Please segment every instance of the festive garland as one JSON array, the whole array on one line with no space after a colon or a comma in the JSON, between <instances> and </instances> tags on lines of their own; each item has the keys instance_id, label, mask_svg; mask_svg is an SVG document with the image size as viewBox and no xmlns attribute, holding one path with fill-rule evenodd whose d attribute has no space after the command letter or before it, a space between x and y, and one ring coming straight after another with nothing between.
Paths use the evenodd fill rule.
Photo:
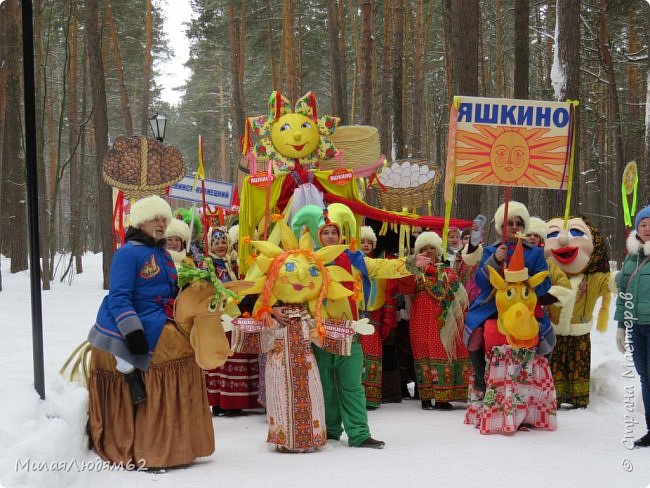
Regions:
<instances>
[{"instance_id":1,"label":"festive garland","mask_svg":"<svg viewBox=\"0 0 650 488\"><path fill-rule=\"evenodd\" d=\"M241 297L234 292L224 287L218 278L213 263L209 258L204 262L208 269L201 269L182 264L178 271L178 286L181 288L196 281L202 280L206 280L212 283L215 289L215 294L209 305L209 309L212 313L217 309L219 304L229 300L236 302L240 301Z\"/></svg>"}]
</instances>

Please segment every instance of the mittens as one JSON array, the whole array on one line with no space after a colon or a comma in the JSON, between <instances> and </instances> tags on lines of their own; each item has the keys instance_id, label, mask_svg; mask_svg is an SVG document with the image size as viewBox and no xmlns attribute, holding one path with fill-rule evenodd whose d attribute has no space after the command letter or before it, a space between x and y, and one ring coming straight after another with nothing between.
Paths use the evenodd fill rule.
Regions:
<instances>
[{"instance_id":1,"label":"mittens","mask_svg":"<svg viewBox=\"0 0 650 488\"><path fill-rule=\"evenodd\" d=\"M149 351L149 346L143 330L141 329L137 329L125 335L125 338L127 342L127 346L130 352L137 355L147 354Z\"/></svg>"}]
</instances>

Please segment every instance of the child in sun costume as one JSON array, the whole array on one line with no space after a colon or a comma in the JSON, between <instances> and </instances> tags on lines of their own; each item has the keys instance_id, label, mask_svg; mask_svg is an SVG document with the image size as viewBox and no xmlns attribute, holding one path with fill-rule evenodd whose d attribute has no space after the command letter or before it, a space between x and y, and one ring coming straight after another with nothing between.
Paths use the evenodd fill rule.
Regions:
<instances>
[{"instance_id":1,"label":"child in sun costume","mask_svg":"<svg viewBox=\"0 0 650 488\"><path fill-rule=\"evenodd\" d=\"M552 375L547 358L537 353L537 348L540 344L539 319L536 315L537 296L533 290L549 276L547 269L530 276L524 260L524 248L519 238L514 252L502 276L493 266L487 265L490 281L495 291L495 304L498 311L498 319L488 319L484 326L484 342L488 360L486 375L486 389L484 394L470 387L465 423L476 425L482 434L509 433L529 427L552 431L557 429L557 404Z\"/></svg>"},{"instance_id":2,"label":"child in sun costume","mask_svg":"<svg viewBox=\"0 0 650 488\"><path fill-rule=\"evenodd\" d=\"M321 318L323 302L330 299L342 299L352 294L340 281L352 281L352 276L342 268L324 266L346 250L346 245L332 246L313 252L310 239L304 239L299 243L284 222L278 222L282 229L283 249L267 241L252 241L253 246L260 252L256 259L256 265L263 274L245 294L260 294L254 309L254 319L238 319L233 322L234 330L233 348L250 350L253 343L257 342L266 354L265 376L268 429L267 441L283 452L306 452L325 445L327 441L323 396L318 367L311 349L311 342L338 355L349 355L355 326L357 331L371 333L373 329L364 321L325 321ZM272 307L280 305L289 318L288 325L284 326L274 319Z\"/></svg>"},{"instance_id":3,"label":"child in sun costume","mask_svg":"<svg viewBox=\"0 0 650 488\"><path fill-rule=\"evenodd\" d=\"M568 277L575 295L572 315L565 317L555 316L557 343L550 360L560 404L569 404L574 408L586 408L589 402L591 351L590 336L597 299L602 298L601 307L597 315L596 328L600 333L606 331L613 284L610 279L608 254L605 240L596 228L581 218L569 218L566 228L563 219L555 218L548 221L548 233L544 251L550 262L554 262Z\"/></svg>"}]
</instances>

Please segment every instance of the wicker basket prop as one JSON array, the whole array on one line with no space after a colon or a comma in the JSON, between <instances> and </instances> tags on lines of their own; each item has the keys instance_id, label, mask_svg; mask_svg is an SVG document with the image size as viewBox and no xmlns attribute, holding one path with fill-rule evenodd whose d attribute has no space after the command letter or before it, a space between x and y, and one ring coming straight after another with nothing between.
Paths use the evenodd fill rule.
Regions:
<instances>
[{"instance_id":1,"label":"wicker basket prop","mask_svg":"<svg viewBox=\"0 0 650 488\"><path fill-rule=\"evenodd\" d=\"M320 161L320 169L329 170L338 168L340 166L347 169L352 169L367 166L377 162L380 157L380 141L378 129L371 126L356 125L352 126L338 126L329 138L338 150L342 152L342 159L341 163L335 158Z\"/></svg>"},{"instance_id":2,"label":"wicker basket prop","mask_svg":"<svg viewBox=\"0 0 650 488\"><path fill-rule=\"evenodd\" d=\"M115 141L112 147L105 156L103 163L103 177L108 184L122 191L127 199L135 199L154 194L161 195L165 193L166 188L180 181L185 176L185 165L181 153L172 146L165 147L162 143L155 139L138 136L126 137L121 135Z\"/></svg>"},{"instance_id":3,"label":"wicker basket prop","mask_svg":"<svg viewBox=\"0 0 650 488\"><path fill-rule=\"evenodd\" d=\"M385 167L379 175L378 179L385 189L378 184L374 185L380 207L390 211L414 210L426 205L432 199L434 187L438 184L441 178L441 171L427 160L419 159L397 160Z\"/></svg>"}]
</instances>

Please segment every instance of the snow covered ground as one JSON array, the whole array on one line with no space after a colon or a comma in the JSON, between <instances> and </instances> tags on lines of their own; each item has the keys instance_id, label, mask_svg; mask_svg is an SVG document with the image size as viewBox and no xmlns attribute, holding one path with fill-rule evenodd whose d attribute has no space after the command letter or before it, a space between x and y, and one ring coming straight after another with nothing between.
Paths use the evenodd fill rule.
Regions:
<instances>
[{"instance_id":1,"label":"snow covered ground","mask_svg":"<svg viewBox=\"0 0 650 488\"><path fill-rule=\"evenodd\" d=\"M419 486L548 487L650 487L650 449L627 450L622 441L644 435L645 427L638 377L625 377L630 370L615 347L615 322L605 334L593 333L591 404L587 410L558 412L558 432L528 431L509 435L481 436L475 428L463 424L464 408L459 403L453 411L422 411L417 401L386 405L369 414L373 437L387 441L387 447L381 451L351 448L344 442L331 442L319 452L307 454L279 454L266 443L265 415L260 414L237 418L214 418L216 453L185 468L159 473L113 471L105 468L88 446L86 431L87 390L60 377L57 372L70 353L86 336L105 291L101 287L101 256L88 254L84 258L84 273L75 277L72 285L55 282L51 291L43 292L43 307L46 399L42 402L33 388L33 377L29 277L28 272L10 275L8 259L1 257L3 290L0 294L0 456L0 487L79 487L102 488L211 486L248 487L386 487Z\"/></svg>"}]
</instances>

